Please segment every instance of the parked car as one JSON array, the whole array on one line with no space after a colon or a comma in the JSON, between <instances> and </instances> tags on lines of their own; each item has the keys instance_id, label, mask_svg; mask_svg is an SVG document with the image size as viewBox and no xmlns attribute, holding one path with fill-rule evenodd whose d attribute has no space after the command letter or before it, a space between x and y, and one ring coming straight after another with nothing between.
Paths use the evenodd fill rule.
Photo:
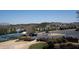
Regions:
<instances>
[{"instance_id":1,"label":"parked car","mask_svg":"<svg viewBox=\"0 0 79 59\"><path fill-rule=\"evenodd\" d=\"M79 31L79 28L78 28L74 31Z\"/></svg>"},{"instance_id":2,"label":"parked car","mask_svg":"<svg viewBox=\"0 0 79 59\"><path fill-rule=\"evenodd\" d=\"M30 33L29 36L37 36L37 34L35 33Z\"/></svg>"}]
</instances>

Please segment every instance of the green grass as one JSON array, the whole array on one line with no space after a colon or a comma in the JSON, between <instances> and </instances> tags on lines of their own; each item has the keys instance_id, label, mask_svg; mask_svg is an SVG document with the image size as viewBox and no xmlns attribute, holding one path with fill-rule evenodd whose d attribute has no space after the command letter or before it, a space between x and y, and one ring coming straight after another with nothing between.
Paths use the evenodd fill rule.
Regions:
<instances>
[{"instance_id":1,"label":"green grass","mask_svg":"<svg viewBox=\"0 0 79 59\"><path fill-rule=\"evenodd\" d=\"M28 48L31 49L42 49L47 46L49 45L45 43L37 43L32 45Z\"/></svg>"}]
</instances>

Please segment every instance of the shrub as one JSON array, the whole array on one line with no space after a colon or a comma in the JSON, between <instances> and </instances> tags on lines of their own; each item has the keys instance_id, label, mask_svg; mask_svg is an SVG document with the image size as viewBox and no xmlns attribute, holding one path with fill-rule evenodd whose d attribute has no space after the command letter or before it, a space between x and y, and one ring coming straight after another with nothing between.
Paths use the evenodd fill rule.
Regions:
<instances>
[{"instance_id":1,"label":"shrub","mask_svg":"<svg viewBox=\"0 0 79 59\"><path fill-rule=\"evenodd\" d=\"M58 39L53 39L51 40L55 43L66 43L68 41L62 38L56 38Z\"/></svg>"},{"instance_id":2,"label":"shrub","mask_svg":"<svg viewBox=\"0 0 79 59\"><path fill-rule=\"evenodd\" d=\"M78 49L79 47L79 45L76 45L72 43L63 43L65 44L60 44L60 48L63 49Z\"/></svg>"},{"instance_id":3,"label":"shrub","mask_svg":"<svg viewBox=\"0 0 79 59\"><path fill-rule=\"evenodd\" d=\"M47 42L49 40L45 38L40 38L36 40L38 41L42 41Z\"/></svg>"},{"instance_id":4,"label":"shrub","mask_svg":"<svg viewBox=\"0 0 79 59\"><path fill-rule=\"evenodd\" d=\"M78 39L77 38L69 37L63 37L64 39L70 42L74 42L78 43Z\"/></svg>"},{"instance_id":5,"label":"shrub","mask_svg":"<svg viewBox=\"0 0 79 59\"><path fill-rule=\"evenodd\" d=\"M45 43L37 43L32 45L28 48L33 49L44 49L49 45Z\"/></svg>"},{"instance_id":6,"label":"shrub","mask_svg":"<svg viewBox=\"0 0 79 59\"><path fill-rule=\"evenodd\" d=\"M20 39L18 40L28 41L32 41L33 39L32 40L30 36L22 36L18 38Z\"/></svg>"},{"instance_id":7,"label":"shrub","mask_svg":"<svg viewBox=\"0 0 79 59\"><path fill-rule=\"evenodd\" d=\"M53 41L49 41L48 43L47 41L48 46L47 49L53 49L54 48L54 44Z\"/></svg>"}]
</instances>

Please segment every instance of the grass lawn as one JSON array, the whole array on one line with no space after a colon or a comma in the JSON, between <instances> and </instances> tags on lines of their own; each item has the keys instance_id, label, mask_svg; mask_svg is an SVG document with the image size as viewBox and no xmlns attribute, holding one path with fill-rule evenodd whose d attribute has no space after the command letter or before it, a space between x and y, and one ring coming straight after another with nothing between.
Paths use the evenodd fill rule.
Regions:
<instances>
[{"instance_id":1,"label":"grass lawn","mask_svg":"<svg viewBox=\"0 0 79 59\"><path fill-rule=\"evenodd\" d=\"M42 49L47 46L49 45L45 43L37 43L32 45L28 48L31 49Z\"/></svg>"}]
</instances>

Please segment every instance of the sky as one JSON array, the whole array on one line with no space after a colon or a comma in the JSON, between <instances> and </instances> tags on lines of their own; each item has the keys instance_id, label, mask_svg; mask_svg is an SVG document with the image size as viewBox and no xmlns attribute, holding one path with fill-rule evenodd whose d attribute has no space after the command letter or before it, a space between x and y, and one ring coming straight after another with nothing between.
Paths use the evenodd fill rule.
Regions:
<instances>
[{"instance_id":1,"label":"sky","mask_svg":"<svg viewBox=\"0 0 79 59\"><path fill-rule=\"evenodd\" d=\"M4 23L17 24L22 24L35 23L48 22L59 22L68 23L73 22L77 22L77 18L75 17L77 17L76 12L75 10L0 10L0 23Z\"/></svg>"}]
</instances>

